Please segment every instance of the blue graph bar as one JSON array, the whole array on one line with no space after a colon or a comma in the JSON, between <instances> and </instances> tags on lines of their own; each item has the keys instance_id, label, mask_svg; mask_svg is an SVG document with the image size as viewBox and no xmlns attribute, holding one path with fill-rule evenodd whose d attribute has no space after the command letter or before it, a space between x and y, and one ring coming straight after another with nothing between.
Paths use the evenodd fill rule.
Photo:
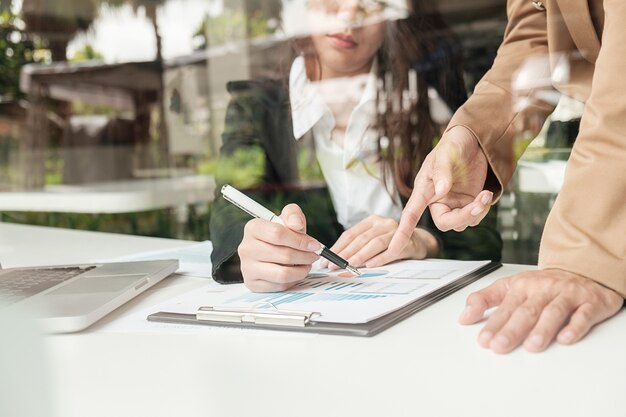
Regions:
<instances>
[{"instance_id":1,"label":"blue graph bar","mask_svg":"<svg viewBox=\"0 0 626 417\"><path fill-rule=\"evenodd\" d=\"M311 293L293 292L295 293L290 293L287 297L278 300L273 303L276 306L281 304L285 304L295 302L307 297L308 297L314 294Z\"/></svg>"},{"instance_id":2,"label":"blue graph bar","mask_svg":"<svg viewBox=\"0 0 626 417\"><path fill-rule=\"evenodd\" d=\"M340 290L344 288L348 288L353 287L355 288L360 286L364 284L360 283L353 283L333 282L327 282L323 284L327 284L331 285L327 288L325 288L325 291L333 291Z\"/></svg>"},{"instance_id":3,"label":"blue graph bar","mask_svg":"<svg viewBox=\"0 0 626 417\"><path fill-rule=\"evenodd\" d=\"M332 301L355 300L366 300L382 298L388 297L385 295L379 295L357 294L339 294L326 293L322 294L317 294L312 297L309 301Z\"/></svg>"},{"instance_id":4,"label":"blue graph bar","mask_svg":"<svg viewBox=\"0 0 626 417\"><path fill-rule=\"evenodd\" d=\"M339 290L343 288L350 287L354 286L353 285L352 283L345 283L335 288L335 290Z\"/></svg>"},{"instance_id":5,"label":"blue graph bar","mask_svg":"<svg viewBox=\"0 0 626 417\"><path fill-rule=\"evenodd\" d=\"M334 290L339 288L337 287L340 287L344 285L343 283L334 283L324 290L329 291Z\"/></svg>"},{"instance_id":6,"label":"blue graph bar","mask_svg":"<svg viewBox=\"0 0 626 417\"><path fill-rule=\"evenodd\" d=\"M285 293L253 293L249 294L246 294L227 301L227 304L240 302L253 303L265 301L270 303L275 304L276 301L285 296Z\"/></svg>"},{"instance_id":7,"label":"blue graph bar","mask_svg":"<svg viewBox=\"0 0 626 417\"><path fill-rule=\"evenodd\" d=\"M302 292L297 292L272 293L255 293L245 294L226 301L226 304L234 304L242 302L247 303L269 302L276 306L283 304L295 303L304 299L308 302L329 301L360 300L370 300L384 298L394 294L350 293L345 294L329 292L320 293ZM326 291L335 291L344 288L353 288L358 287L363 284L357 283L343 283L329 283L332 284ZM321 284L328 285L329 281ZM315 286L320 286L318 282ZM270 308L268 306L263 308Z\"/></svg>"}]
</instances>

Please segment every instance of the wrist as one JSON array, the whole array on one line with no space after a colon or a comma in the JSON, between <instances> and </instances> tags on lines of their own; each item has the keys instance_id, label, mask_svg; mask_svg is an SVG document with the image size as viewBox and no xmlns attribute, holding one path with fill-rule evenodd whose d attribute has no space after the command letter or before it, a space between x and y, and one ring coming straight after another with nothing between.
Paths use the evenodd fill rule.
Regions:
<instances>
[{"instance_id":1,"label":"wrist","mask_svg":"<svg viewBox=\"0 0 626 417\"><path fill-rule=\"evenodd\" d=\"M469 147L473 149L477 147L480 148L480 143L477 137L473 131L467 127L463 125L457 125L449 127L442 136L442 141L452 142L455 143L464 149Z\"/></svg>"}]
</instances>

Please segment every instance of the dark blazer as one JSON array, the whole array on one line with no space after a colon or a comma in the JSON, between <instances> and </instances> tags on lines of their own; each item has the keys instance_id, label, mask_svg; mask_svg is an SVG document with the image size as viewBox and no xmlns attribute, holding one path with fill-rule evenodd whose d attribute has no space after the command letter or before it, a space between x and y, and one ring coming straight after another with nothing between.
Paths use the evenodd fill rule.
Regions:
<instances>
[{"instance_id":1,"label":"dark blazer","mask_svg":"<svg viewBox=\"0 0 626 417\"><path fill-rule=\"evenodd\" d=\"M307 218L307 232L324 244L332 245L344 231L337 218L326 183L312 178L322 178L317 161L310 133L298 141L294 138L290 111L290 103L286 81L267 80L230 82L227 88L232 97L227 110L222 147L217 171L218 195L222 184L227 181L238 181L226 178L246 168L245 178L241 179L241 184L233 183L248 195L275 212L279 212L286 204L295 203L302 208ZM216 281L224 283L241 282L237 249L243 237L243 228L251 217L217 195L212 208L210 223L210 237L214 246L212 254L213 276ZM495 207L480 225L460 233L439 231L434 225L427 210L418 225L428 230L439 239L441 257L450 259L499 260L501 256L502 242L496 227L496 210ZM458 93L453 97L442 97L455 109L459 100Z\"/></svg>"}]
</instances>

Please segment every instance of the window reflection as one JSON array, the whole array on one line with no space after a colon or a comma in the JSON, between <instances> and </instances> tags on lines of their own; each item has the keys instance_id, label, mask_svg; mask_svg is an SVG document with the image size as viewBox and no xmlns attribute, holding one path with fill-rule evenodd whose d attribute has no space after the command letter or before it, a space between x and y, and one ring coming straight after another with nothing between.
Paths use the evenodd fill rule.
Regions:
<instances>
[{"instance_id":1,"label":"window reflection","mask_svg":"<svg viewBox=\"0 0 626 417\"><path fill-rule=\"evenodd\" d=\"M506 25L506 1L496 0L476 3L456 1L298 0L131 0L17 0L1 2L0 77L0 191L5 197L0 205L3 220L166 236L212 239L208 213L219 211L219 204L210 203L215 185L229 183L247 190L276 209L293 200L330 219L311 222L319 230L348 226L364 214L335 197L345 192L371 196L372 207L386 207L387 213L398 213L422 159L441 135L449 119L491 65ZM527 186L528 171L520 171L501 203L498 228L505 240L505 260L533 262L544 215L559 188L544 193ZM171 180L171 196L183 186L184 204L125 208L126 212L90 210L39 204L18 206L10 196L26 190L47 199L49 194L72 193L75 197L86 190L138 189L163 191L161 180ZM520 145L538 136L522 160L532 164L566 159L577 132L580 113L569 104L547 124L531 123L519 127ZM370 189L330 180L347 172L364 173L373 178ZM520 95L520 104L545 97ZM333 233L327 232L319 239L332 243ZM383 194L375 192L378 182L384 183ZM529 62L529 68L536 71L542 65ZM258 133L271 125L272 135ZM211 198L195 198L205 192Z\"/></svg>"},{"instance_id":2,"label":"window reflection","mask_svg":"<svg viewBox=\"0 0 626 417\"><path fill-rule=\"evenodd\" d=\"M255 180L244 184L235 183L234 178L219 179L243 189L263 204L278 212L289 202L297 202L307 217L307 231L322 241L333 242L344 232L372 215L398 222L404 203L410 194L417 170L442 133L452 113L467 98L462 73L462 46L437 9L415 0L393 9L395 14L387 15L389 4L352 1L343 2L301 1L301 20L309 32L286 33L291 51L285 60L289 69L273 78L256 78L228 83L227 87L231 97L227 112L219 165L232 165L232 160L248 153L261 156L263 164L246 178ZM500 259L501 245L494 211L480 226L461 233L442 233L437 231L428 214L421 219L420 225L436 234L440 242L438 256L460 259ZM248 217L224 201L218 199L214 204L210 229L214 244L213 264L219 266L238 262L235 253ZM315 181L305 181L301 174L313 164L321 174ZM229 282L230 277L219 278Z\"/></svg>"}]
</instances>

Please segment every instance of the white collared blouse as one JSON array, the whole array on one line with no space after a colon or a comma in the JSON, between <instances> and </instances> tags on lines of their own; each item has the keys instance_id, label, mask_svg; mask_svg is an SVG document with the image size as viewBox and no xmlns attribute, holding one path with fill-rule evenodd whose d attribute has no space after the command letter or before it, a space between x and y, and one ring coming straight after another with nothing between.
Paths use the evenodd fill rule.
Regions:
<instances>
[{"instance_id":1,"label":"white collared blouse","mask_svg":"<svg viewBox=\"0 0 626 417\"><path fill-rule=\"evenodd\" d=\"M312 133L316 150L316 155L329 190L339 222L344 228L348 229L372 214L399 220L402 212L402 206L399 194L391 176L387 175L387 185L383 182L378 154L378 136L376 130L372 128L376 113L376 62L368 74L355 77L311 82L307 77L304 58L300 56L293 61L290 73L289 84L294 138L299 141L308 132ZM336 124L335 117L326 100L336 98L347 104L354 103L346 128L344 137L339 140L333 140L333 134ZM429 89L433 117L438 123L445 123L451 116L451 112L434 89Z\"/></svg>"},{"instance_id":2,"label":"white collared blouse","mask_svg":"<svg viewBox=\"0 0 626 417\"><path fill-rule=\"evenodd\" d=\"M402 207L398 192L392 180L387 188L381 178L381 165L377 157L378 138L375 130L371 128L374 120L376 108L376 79L374 68L370 73L348 79L338 79L320 82L311 82L306 75L304 57L298 57L293 62L289 79L292 117L294 135L297 141L311 130L313 136L317 158L328 187L339 222L344 228L348 229L370 215L375 214L396 220L400 219ZM341 145L332 137L336 124L334 115L324 98L332 95L322 93L322 89L334 91L338 99L356 103L351 113Z\"/></svg>"}]
</instances>

